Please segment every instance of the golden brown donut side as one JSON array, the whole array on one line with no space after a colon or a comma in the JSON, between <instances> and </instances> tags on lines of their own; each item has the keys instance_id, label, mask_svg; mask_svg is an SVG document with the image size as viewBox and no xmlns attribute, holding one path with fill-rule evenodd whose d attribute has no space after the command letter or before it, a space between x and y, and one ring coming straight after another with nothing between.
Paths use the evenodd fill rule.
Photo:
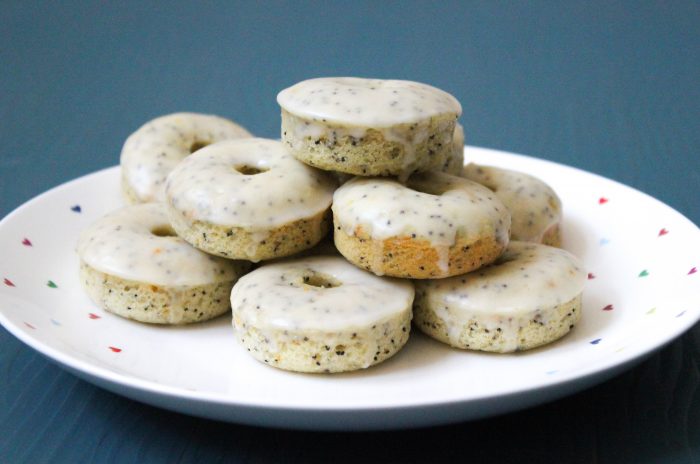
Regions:
<instances>
[{"instance_id":1,"label":"golden brown donut side","mask_svg":"<svg viewBox=\"0 0 700 464\"><path fill-rule=\"evenodd\" d=\"M416 279L437 279L466 273L494 261L505 250L505 245L494 236L484 236L475 240L457 236L455 244L449 247L435 247L429 240L404 236L382 240L374 239L360 227L356 228L354 235L347 235L341 227L335 226L334 231L335 245L344 257L357 266L379 275Z\"/></svg>"}]
</instances>

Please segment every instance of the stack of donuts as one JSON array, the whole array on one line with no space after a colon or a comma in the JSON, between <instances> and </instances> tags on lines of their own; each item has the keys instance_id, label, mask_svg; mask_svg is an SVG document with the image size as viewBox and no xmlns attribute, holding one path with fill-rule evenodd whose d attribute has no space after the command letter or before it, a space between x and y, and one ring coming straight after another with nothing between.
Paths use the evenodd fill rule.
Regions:
<instances>
[{"instance_id":1,"label":"stack of donuts","mask_svg":"<svg viewBox=\"0 0 700 464\"><path fill-rule=\"evenodd\" d=\"M462 107L453 96L435 87L411 81L352 78L321 78L304 81L281 91L276 98L281 108L281 140L257 138L235 123L215 116L187 113L164 116L145 124L126 140L121 155L122 190L130 205L106 215L83 232L79 240L81 279L89 296L106 310L144 323L181 324L206 320L231 311L235 338L255 359L277 368L301 372L342 372L370 367L396 354L407 343L412 325L434 339L456 348L505 353L535 348L564 336L579 321L585 274L577 258L561 248L561 202L550 186L528 174L470 163L464 167L464 132L458 121Z\"/></svg>"}]
</instances>

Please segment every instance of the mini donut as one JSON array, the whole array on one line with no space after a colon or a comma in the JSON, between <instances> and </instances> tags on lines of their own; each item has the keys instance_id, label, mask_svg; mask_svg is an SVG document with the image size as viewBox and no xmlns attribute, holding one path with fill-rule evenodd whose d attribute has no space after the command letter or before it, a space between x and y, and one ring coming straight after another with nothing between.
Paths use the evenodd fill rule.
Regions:
<instances>
[{"instance_id":1,"label":"mini donut","mask_svg":"<svg viewBox=\"0 0 700 464\"><path fill-rule=\"evenodd\" d=\"M512 216L511 233L511 240L534 242L557 247L561 246L561 238L560 225L562 218L562 202L551 187L536 177L516 171L471 163L463 169L463 177L479 183L491 189L510 211Z\"/></svg>"},{"instance_id":2,"label":"mini donut","mask_svg":"<svg viewBox=\"0 0 700 464\"><path fill-rule=\"evenodd\" d=\"M455 123L461 112L461 106L453 96L435 87L411 81L370 79L350 77L309 79L283 90L277 96L282 118L282 139L297 159L324 170L329 170L364 176L381 176L396 175L404 178L414 171L423 171L441 167L451 152Z\"/></svg>"},{"instance_id":3,"label":"mini donut","mask_svg":"<svg viewBox=\"0 0 700 464\"><path fill-rule=\"evenodd\" d=\"M164 201L163 185L168 174L184 158L204 146L223 140L251 137L249 132L232 121L217 116L193 113L176 113L159 117L148 122L128 137L122 149L120 161L123 193L129 203Z\"/></svg>"},{"instance_id":4,"label":"mini donut","mask_svg":"<svg viewBox=\"0 0 700 464\"><path fill-rule=\"evenodd\" d=\"M469 180L435 171L411 175L405 186L393 179L356 177L337 189L333 201L334 238L337 249L351 262L378 275L418 279L441 278L468 272L493 261L502 253L509 241L510 213L500 200L489 189Z\"/></svg>"},{"instance_id":5,"label":"mini donut","mask_svg":"<svg viewBox=\"0 0 700 464\"><path fill-rule=\"evenodd\" d=\"M325 256L292 260L264 265L240 279L231 292L234 331L239 341L255 359L277 368L300 372L342 372L366 368L394 356L409 338L414 291L411 281L378 277L358 269L340 257Z\"/></svg>"},{"instance_id":6,"label":"mini donut","mask_svg":"<svg viewBox=\"0 0 700 464\"><path fill-rule=\"evenodd\" d=\"M257 138L248 138L220 142L206 147L182 161L169 175L166 182L166 201L170 221L177 234L196 247L206 252L232 259L243 259L255 262L266 259L287 256L312 247L321 240L330 228L329 209L336 184L331 174L310 167L292 157L281 142Z\"/></svg>"},{"instance_id":7,"label":"mini donut","mask_svg":"<svg viewBox=\"0 0 700 464\"><path fill-rule=\"evenodd\" d=\"M147 203L124 207L101 218L82 232L77 248L80 259L80 270L81 282L90 298L102 308L117 315L142 322L161 324L183 324L207 320L229 311L229 296L232 286L245 268L243 264L211 256L199 251L175 235L168 221L164 205L160 203Z\"/></svg>"},{"instance_id":8,"label":"mini donut","mask_svg":"<svg viewBox=\"0 0 700 464\"><path fill-rule=\"evenodd\" d=\"M464 144L465 140L464 131L462 125L456 122L453 138L452 150L450 152L445 162L440 170L446 173L457 176L461 176L464 168Z\"/></svg>"},{"instance_id":9,"label":"mini donut","mask_svg":"<svg viewBox=\"0 0 700 464\"><path fill-rule=\"evenodd\" d=\"M471 273L446 279L416 282L416 300L414 306L414 323L422 331L433 338L456 348L503 353L526 350L552 342L567 334L581 318L582 293L587 276L578 259L566 250L539 244L513 241L502 256L491 265Z\"/></svg>"}]
</instances>

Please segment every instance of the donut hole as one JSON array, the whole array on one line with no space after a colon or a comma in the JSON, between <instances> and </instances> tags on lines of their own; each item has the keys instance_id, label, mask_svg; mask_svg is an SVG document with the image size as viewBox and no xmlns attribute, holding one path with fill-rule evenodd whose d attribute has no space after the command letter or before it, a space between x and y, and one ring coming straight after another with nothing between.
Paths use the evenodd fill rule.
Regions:
<instances>
[{"instance_id":1,"label":"donut hole","mask_svg":"<svg viewBox=\"0 0 700 464\"><path fill-rule=\"evenodd\" d=\"M310 286L321 288L331 288L338 287L343 284L338 280L327 274L312 272L303 275L302 280L303 284Z\"/></svg>"},{"instance_id":2,"label":"donut hole","mask_svg":"<svg viewBox=\"0 0 700 464\"><path fill-rule=\"evenodd\" d=\"M173 237L177 236L173 228L169 225L160 225L151 229L151 233L156 236L161 237Z\"/></svg>"},{"instance_id":3,"label":"donut hole","mask_svg":"<svg viewBox=\"0 0 700 464\"><path fill-rule=\"evenodd\" d=\"M205 147L211 144L212 143L208 141L196 140L190 145L189 150L190 154L194 153L200 149Z\"/></svg>"},{"instance_id":4,"label":"donut hole","mask_svg":"<svg viewBox=\"0 0 700 464\"><path fill-rule=\"evenodd\" d=\"M234 170L244 175L254 175L258 174L263 173L269 170L268 168L263 168L244 164L242 165L238 165L234 166Z\"/></svg>"}]
</instances>

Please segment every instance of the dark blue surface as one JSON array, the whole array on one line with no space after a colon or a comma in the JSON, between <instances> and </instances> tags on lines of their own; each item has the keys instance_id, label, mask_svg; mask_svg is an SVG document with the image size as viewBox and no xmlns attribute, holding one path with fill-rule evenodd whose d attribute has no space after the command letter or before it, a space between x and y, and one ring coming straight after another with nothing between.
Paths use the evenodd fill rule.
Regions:
<instances>
[{"instance_id":1,"label":"dark blue surface","mask_svg":"<svg viewBox=\"0 0 700 464\"><path fill-rule=\"evenodd\" d=\"M195 2L170 5L140 2L70 3L9 2L0 7L0 217L47 188L117 162L123 139L149 118L175 111L199 111L231 117L259 136L278 137L280 113L274 97L279 90L305 78L328 75L402 78L426 82L451 92L463 103L467 143L522 153L572 165L607 176L651 194L700 224L700 14L699 2L330 2ZM268 431L195 419L143 406L99 390L56 368L0 328L0 462L213 462L230 459L248 462L322 460L326 459L393 462L466 459L607 462L691 461L700 459L700 399L697 395L700 331L698 327L636 369L594 389L542 407L485 421L421 431L341 436L298 432Z\"/></svg>"}]
</instances>

